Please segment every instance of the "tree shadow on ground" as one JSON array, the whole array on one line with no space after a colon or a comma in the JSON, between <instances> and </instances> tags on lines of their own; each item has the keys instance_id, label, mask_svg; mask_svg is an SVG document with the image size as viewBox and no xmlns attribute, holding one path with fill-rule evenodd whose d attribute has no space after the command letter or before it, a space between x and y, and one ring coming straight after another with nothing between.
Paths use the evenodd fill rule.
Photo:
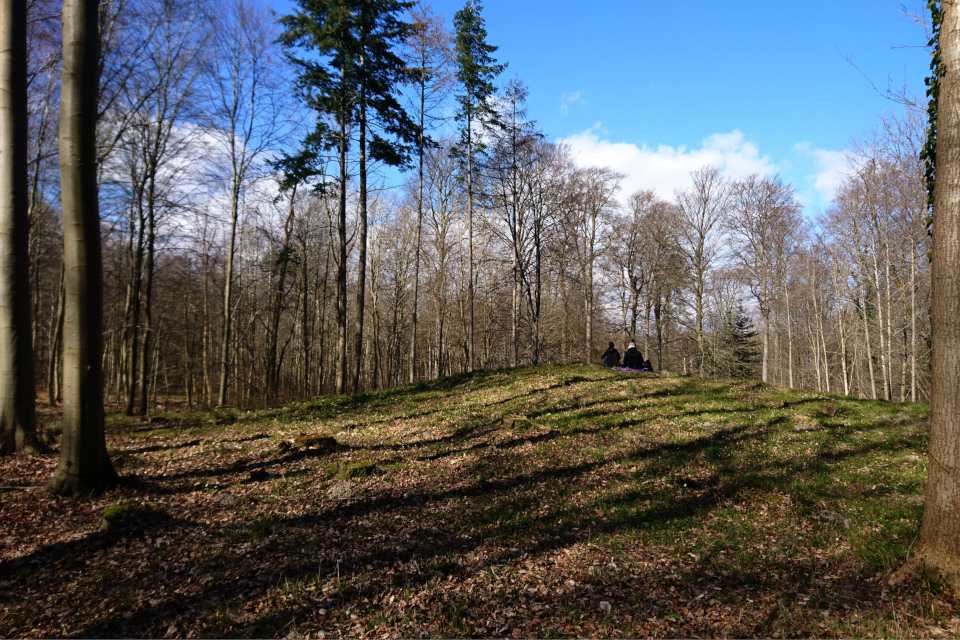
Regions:
<instances>
[{"instance_id":1,"label":"tree shadow on ground","mask_svg":"<svg viewBox=\"0 0 960 640\"><path fill-rule=\"evenodd\" d=\"M777 458L770 439L788 432L791 418L780 414L731 426L712 423L683 441L620 439L621 449L600 451L592 458L545 468L523 462L525 452L583 442L578 436L605 438L635 432L654 419L694 418L705 413L743 417L747 409L660 407L657 416L624 417L597 401L587 408L575 402L562 407L572 420L542 425L549 431L521 433L495 444L476 441L499 429L495 423L477 423L440 438L389 445L355 446L340 451L389 452L400 463L436 462L471 452L483 454L467 460L449 480L416 489L383 485L342 501L325 500L310 506L306 515L271 515L267 537L251 538L249 527L232 521L200 533L195 523L180 520L185 531L163 529L169 536L202 534L206 543L232 548L238 540L251 548L241 557L217 557L196 562L212 579L193 583L185 571L171 574L156 603L142 602L81 627L80 635L161 636L171 627L224 610L222 628L204 628L202 632L241 636L283 635L291 625L307 623L317 628L326 624L316 611L353 611L389 590L417 589L444 579L452 585L487 574L491 567L517 567L521 561L548 559L563 549L581 548L615 536L634 542L655 561L658 545L674 544L676 537L701 535L718 511L751 504L755 496L793 496L784 513L801 521L834 499L853 494L840 483L816 483L840 463L881 452L923 449L924 439L920 433L850 446L844 429L819 427L816 453ZM578 577L592 592L557 591L549 597L516 595L518 602L548 602L560 610L581 610L585 596L593 612L602 598L617 603L641 621L703 607L705 590L715 590L716 599L764 598L771 593L808 593L828 604L866 613L881 587L849 565L830 568L834 576L825 587L818 559L781 553L738 561L715 546L699 549L696 561L670 564L672 592L664 592L665 572L655 568L632 574L608 572ZM37 549L28 557L0 564L0 578L15 585L30 579L31 566L55 561L63 553L82 560L122 543L122 537L91 533L87 538ZM690 618L681 635L777 636L778 619L787 603L777 603L756 616L733 621L723 629ZM157 482L280 469L310 457L325 458L331 453L294 451L265 460L154 477ZM231 616L247 604L290 584L302 586L304 595L280 600L268 610L232 623ZM465 611L488 607L489 592L456 593ZM338 585L357 585L326 596L313 588L336 575ZM686 383L647 395L659 397L696 391L694 383ZM627 472L631 481L600 492L604 480ZM777 410L821 399L783 403ZM451 614L440 601L435 616ZM469 626L454 635L477 635ZM837 524L818 522L825 533ZM162 490L147 482L144 491ZM882 430L880 425L858 431Z\"/></svg>"}]
</instances>

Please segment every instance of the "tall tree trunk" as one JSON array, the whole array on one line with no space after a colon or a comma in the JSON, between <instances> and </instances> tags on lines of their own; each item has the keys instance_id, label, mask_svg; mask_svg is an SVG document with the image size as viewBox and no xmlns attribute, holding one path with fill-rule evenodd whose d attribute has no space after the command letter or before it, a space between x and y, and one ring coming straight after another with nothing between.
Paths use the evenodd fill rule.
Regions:
<instances>
[{"instance_id":1,"label":"tall tree trunk","mask_svg":"<svg viewBox=\"0 0 960 640\"><path fill-rule=\"evenodd\" d=\"M841 369L843 380L844 395L850 395L850 381L848 371L848 366L847 345L844 318L844 304L840 285L839 270L834 265L833 281L837 308L838 330L840 346L841 364Z\"/></svg>"},{"instance_id":2,"label":"tall tree trunk","mask_svg":"<svg viewBox=\"0 0 960 640\"><path fill-rule=\"evenodd\" d=\"M425 130L425 89L424 84L425 74L420 73L420 107L419 112L420 116L418 138L418 175L417 210L417 226L415 244L415 256L412 309L411 341L409 371L409 383L416 382L417 344L419 276L423 215L424 172Z\"/></svg>"},{"instance_id":3,"label":"tall tree trunk","mask_svg":"<svg viewBox=\"0 0 960 640\"><path fill-rule=\"evenodd\" d=\"M307 234L304 233L301 245L301 277L303 292L301 323L302 376L301 378L300 393L303 398L309 395L312 359L310 350L312 344L311 335L312 325L310 315L308 311L310 302L309 297L310 281L309 274L307 244Z\"/></svg>"},{"instance_id":4,"label":"tall tree trunk","mask_svg":"<svg viewBox=\"0 0 960 640\"><path fill-rule=\"evenodd\" d=\"M61 445L59 464L48 486L49 491L61 494L76 494L100 491L115 485L118 478L106 451L104 423L102 363L102 265L96 167L96 140L99 44L98 0L63 0L63 58L60 135L60 156L65 278L64 357L64 394Z\"/></svg>"},{"instance_id":5,"label":"tall tree trunk","mask_svg":"<svg viewBox=\"0 0 960 640\"><path fill-rule=\"evenodd\" d=\"M910 256L910 285L911 289L910 300L911 317L910 322L911 331L910 354L911 377L910 390L910 394L911 402L917 402L917 353L916 348L917 338L916 319L917 315L916 294L916 246L911 242Z\"/></svg>"},{"instance_id":6,"label":"tall tree trunk","mask_svg":"<svg viewBox=\"0 0 960 640\"><path fill-rule=\"evenodd\" d=\"M657 368L657 372L663 372L663 348L664 338L662 320L661 294L658 288L654 305L654 315L656 335L656 346Z\"/></svg>"},{"instance_id":7,"label":"tall tree trunk","mask_svg":"<svg viewBox=\"0 0 960 640\"><path fill-rule=\"evenodd\" d=\"M336 375L336 391L338 395L345 393L346 389L347 367L346 357L347 289L346 271L347 253L346 230L346 195L347 183L346 164L347 146L346 115L342 113L340 123L339 148L339 202L337 231L338 235L337 270L337 352Z\"/></svg>"},{"instance_id":8,"label":"tall tree trunk","mask_svg":"<svg viewBox=\"0 0 960 640\"><path fill-rule=\"evenodd\" d=\"M1 0L0 5L0 132L0 454L39 452L40 446L36 436L34 360L32 342L31 297L29 277L29 205L27 173L27 122L26 3L21 0Z\"/></svg>"},{"instance_id":9,"label":"tall tree trunk","mask_svg":"<svg viewBox=\"0 0 960 640\"><path fill-rule=\"evenodd\" d=\"M876 299L878 318L878 332L880 341L881 375L883 387L883 400L891 400L891 383L889 377L889 371L887 355L886 340L884 324L884 313L882 295L882 288L880 280L879 269L878 247L874 246L873 254L874 276L874 285L876 289Z\"/></svg>"},{"instance_id":10,"label":"tall tree trunk","mask_svg":"<svg viewBox=\"0 0 960 640\"><path fill-rule=\"evenodd\" d=\"M155 224L156 220L155 203L155 189L154 178L151 178L148 194L147 221L147 229L144 255L143 284L142 290L143 300L143 335L140 343L139 396L139 416L146 416L148 412L148 383L150 375L150 337L152 330L152 290L155 253Z\"/></svg>"},{"instance_id":11,"label":"tall tree trunk","mask_svg":"<svg viewBox=\"0 0 960 640\"><path fill-rule=\"evenodd\" d=\"M770 351L769 326L769 309L764 306L761 309L761 313L763 325L762 330L762 383L769 383L769 355Z\"/></svg>"},{"instance_id":12,"label":"tall tree trunk","mask_svg":"<svg viewBox=\"0 0 960 640\"><path fill-rule=\"evenodd\" d=\"M232 308L231 304L236 246L236 237L239 214L239 186L235 181L231 190L231 218L227 260L224 286L221 339L220 350L220 370L217 406L221 407L226 405L230 359L229 353L232 322Z\"/></svg>"},{"instance_id":13,"label":"tall tree trunk","mask_svg":"<svg viewBox=\"0 0 960 640\"><path fill-rule=\"evenodd\" d=\"M210 335L211 331L209 309L209 252L206 245L206 229L204 229L204 237L203 242L204 254L202 260L202 276L203 280L202 287L202 311L203 315L202 330L202 346L201 344L204 389L204 403L209 406L212 395L212 384L210 374L210 362L209 362L211 339Z\"/></svg>"},{"instance_id":14,"label":"tall tree trunk","mask_svg":"<svg viewBox=\"0 0 960 640\"><path fill-rule=\"evenodd\" d=\"M515 250L513 260L513 266L512 309L511 318L512 342L511 367L517 368L519 361L519 334L518 329L520 302L520 284L519 280L517 256Z\"/></svg>"},{"instance_id":15,"label":"tall tree trunk","mask_svg":"<svg viewBox=\"0 0 960 640\"><path fill-rule=\"evenodd\" d=\"M792 328L792 316L789 299L789 288L785 282L784 285L785 307L787 324L788 344L788 372L789 388L794 388L794 365L793 348L794 346Z\"/></svg>"},{"instance_id":16,"label":"tall tree trunk","mask_svg":"<svg viewBox=\"0 0 960 640\"><path fill-rule=\"evenodd\" d=\"M871 399L877 400L875 371L874 366L870 336L869 320L867 316L867 310L866 306L867 294L866 288L864 288L863 307L861 315L862 315L864 328L866 352L867 352L867 359L871 389Z\"/></svg>"},{"instance_id":17,"label":"tall tree trunk","mask_svg":"<svg viewBox=\"0 0 960 640\"><path fill-rule=\"evenodd\" d=\"M945 73L940 73L936 178L934 211L931 285L932 309L932 363L931 422L927 486L918 557L927 567L945 576L955 589L960 583L960 117L960 8L953 0L943 0L940 42Z\"/></svg>"},{"instance_id":18,"label":"tall tree trunk","mask_svg":"<svg viewBox=\"0 0 960 640\"><path fill-rule=\"evenodd\" d=\"M364 312L366 292L366 268L368 227L367 202L366 114L365 92L362 88L360 102L359 137L359 216L360 214L358 241L357 309L356 307L354 352L355 364L353 374L352 391L356 395L360 389L360 379L362 367L363 347Z\"/></svg>"},{"instance_id":19,"label":"tall tree trunk","mask_svg":"<svg viewBox=\"0 0 960 640\"><path fill-rule=\"evenodd\" d=\"M279 367L277 359L277 353L279 338L279 329L285 296L285 285L289 261L290 243L292 235L295 211L294 205L296 194L296 184L291 191L289 203L288 214L284 224L284 235L281 250L277 259L278 275L277 286L274 292L269 329L267 352L267 369L265 373L266 389L271 398L276 398L279 391Z\"/></svg>"},{"instance_id":20,"label":"tall tree trunk","mask_svg":"<svg viewBox=\"0 0 960 640\"><path fill-rule=\"evenodd\" d=\"M130 271L128 279L126 308L124 314L124 324L121 360L125 366L125 415L133 415L135 400L137 365L137 359L139 355L139 342L142 272L144 241L144 216L142 212L143 198L141 189L130 215L131 226L128 252L130 263ZM133 212L137 212L136 219Z\"/></svg>"},{"instance_id":21,"label":"tall tree trunk","mask_svg":"<svg viewBox=\"0 0 960 640\"><path fill-rule=\"evenodd\" d=\"M60 386L58 373L60 360L62 356L61 346L63 331L64 307L64 269L61 263L59 283L58 301L55 314L52 319L50 344L48 358L48 406L52 407L59 399Z\"/></svg>"},{"instance_id":22,"label":"tall tree trunk","mask_svg":"<svg viewBox=\"0 0 960 640\"><path fill-rule=\"evenodd\" d=\"M474 318L474 267L473 244L473 193L472 170L472 124L469 110L468 109L467 122L467 193L468 215L468 260L469 264L468 273L468 325L467 329L468 357L467 370L470 372L474 371L475 359ZM472 99L468 94L467 99Z\"/></svg>"}]
</instances>

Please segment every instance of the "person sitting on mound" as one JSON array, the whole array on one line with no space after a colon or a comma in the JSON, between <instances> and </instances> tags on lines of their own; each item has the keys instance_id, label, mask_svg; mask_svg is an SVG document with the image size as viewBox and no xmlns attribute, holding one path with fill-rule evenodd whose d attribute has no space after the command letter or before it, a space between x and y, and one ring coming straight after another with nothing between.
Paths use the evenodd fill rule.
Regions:
<instances>
[{"instance_id":1,"label":"person sitting on mound","mask_svg":"<svg viewBox=\"0 0 960 640\"><path fill-rule=\"evenodd\" d=\"M605 367L618 367L620 362L620 352L614 347L614 343L611 341L608 348L601 359Z\"/></svg>"},{"instance_id":2,"label":"person sitting on mound","mask_svg":"<svg viewBox=\"0 0 960 640\"><path fill-rule=\"evenodd\" d=\"M637 348L634 342L631 341L623 357L623 367L637 370L641 369L644 361L641 353Z\"/></svg>"}]
</instances>

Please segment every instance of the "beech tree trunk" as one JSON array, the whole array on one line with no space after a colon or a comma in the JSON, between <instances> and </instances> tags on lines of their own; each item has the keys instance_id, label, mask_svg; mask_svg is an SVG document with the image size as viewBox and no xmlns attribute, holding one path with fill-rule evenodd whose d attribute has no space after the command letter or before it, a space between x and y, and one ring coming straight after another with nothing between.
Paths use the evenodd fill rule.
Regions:
<instances>
[{"instance_id":1,"label":"beech tree trunk","mask_svg":"<svg viewBox=\"0 0 960 640\"><path fill-rule=\"evenodd\" d=\"M28 250L29 234L27 163L27 116L26 3L21 0L1 0L0 5L0 132L0 454L38 452L40 447L36 438L35 391Z\"/></svg>"},{"instance_id":2,"label":"beech tree trunk","mask_svg":"<svg viewBox=\"0 0 960 640\"><path fill-rule=\"evenodd\" d=\"M940 75L936 177L932 250L932 359L931 428L925 506L917 558L928 568L942 575L956 588L960 583L960 14L955 0L943 0L940 42L945 73Z\"/></svg>"},{"instance_id":3,"label":"beech tree trunk","mask_svg":"<svg viewBox=\"0 0 960 640\"><path fill-rule=\"evenodd\" d=\"M106 451L104 426L102 358L102 266L96 166L96 139L99 49L98 32L98 0L63 0L63 60L60 135L60 163L65 275L63 407L61 446L59 464L47 488L58 494L77 494L101 491L115 485L118 478Z\"/></svg>"}]
</instances>

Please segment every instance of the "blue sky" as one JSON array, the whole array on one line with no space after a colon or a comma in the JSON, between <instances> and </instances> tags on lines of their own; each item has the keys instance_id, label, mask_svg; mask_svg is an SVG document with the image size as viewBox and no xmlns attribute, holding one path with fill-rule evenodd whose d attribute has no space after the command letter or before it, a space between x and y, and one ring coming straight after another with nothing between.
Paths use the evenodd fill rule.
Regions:
<instances>
[{"instance_id":1,"label":"blue sky","mask_svg":"<svg viewBox=\"0 0 960 640\"><path fill-rule=\"evenodd\" d=\"M916 0L858 0L808 0L793 2L726 0L661 1L486 0L483 10L490 43L499 47L496 58L509 64L501 82L518 75L530 89L530 115L551 139L571 142L583 164L605 164L628 174L623 191L648 186L668 198L689 170L706 162L720 163L731 176L755 171L780 173L795 184L810 214L826 207L842 158L840 151L874 124L880 111L899 108L875 93L870 81L885 89L889 80L922 98L929 61L923 28L901 15L902 9L922 14L925 2ZM433 0L433 8L450 21L464 0Z\"/></svg>"}]
</instances>

